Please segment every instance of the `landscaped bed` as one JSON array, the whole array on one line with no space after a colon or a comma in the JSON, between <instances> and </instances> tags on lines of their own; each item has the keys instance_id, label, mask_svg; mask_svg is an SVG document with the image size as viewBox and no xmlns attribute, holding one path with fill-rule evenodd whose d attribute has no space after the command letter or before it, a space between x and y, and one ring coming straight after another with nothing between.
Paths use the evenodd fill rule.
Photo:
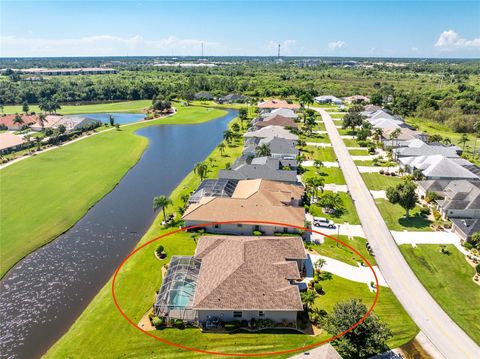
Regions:
<instances>
[{"instance_id":1,"label":"landscaped bed","mask_svg":"<svg viewBox=\"0 0 480 359\"><path fill-rule=\"evenodd\" d=\"M360 224L360 221L351 197L345 192L338 192L339 195L343 202L344 208L335 215L324 213L323 209L319 205L315 204L311 204L309 207L309 212L315 217L324 217L329 219L339 224L347 223L355 225ZM330 191L324 191L323 194L329 193L333 193ZM322 196L321 192L318 196Z\"/></svg>"},{"instance_id":2,"label":"landscaped bed","mask_svg":"<svg viewBox=\"0 0 480 359\"><path fill-rule=\"evenodd\" d=\"M312 244L311 248L317 252L318 254L339 260L348 264L356 266L364 261L359 256L347 247L325 236L323 244ZM351 239L345 235L340 235L340 240L346 243L361 253L372 265L376 265L375 258L370 254L366 248L367 241L363 238L359 237L354 237ZM333 236L337 239L337 234Z\"/></svg>"}]
</instances>

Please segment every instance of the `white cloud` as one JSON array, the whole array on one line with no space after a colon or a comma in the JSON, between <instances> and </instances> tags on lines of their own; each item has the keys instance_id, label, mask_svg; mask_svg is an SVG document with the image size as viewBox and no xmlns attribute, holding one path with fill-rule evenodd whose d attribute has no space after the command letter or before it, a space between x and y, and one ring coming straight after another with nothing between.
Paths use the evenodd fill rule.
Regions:
<instances>
[{"instance_id":1,"label":"white cloud","mask_svg":"<svg viewBox=\"0 0 480 359\"><path fill-rule=\"evenodd\" d=\"M480 48L480 38L475 38L471 40L468 40L460 37L459 34L452 30L443 31L440 35L437 41L433 47L437 48L442 51L453 51L461 49L471 49Z\"/></svg>"},{"instance_id":2,"label":"white cloud","mask_svg":"<svg viewBox=\"0 0 480 359\"><path fill-rule=\"evenodd\" d=\"M419 52L419 49L416 47L412 47L411 50L412 52L417 53Z\"/></svg>"},{"instance_id":3,"label":"white cloud","mask_svg":"<svg viewBox=\"0 0 480 359\"><path fill-rule=\"evenodd\" d=\"M180 39L174 36L170 36L166 38L154 40L146 40L142 36L138 35L130 37L122 37L107 35L96 35L87 37L63 39L27 38L12 36L0 36L0 41L1 55L6 57L25 56L91 56L126 55L127 53L131 55L172 55L199 55L201 43L203 42L206 54L211 53L221 48L220 44L214 42L204 41L197 39Z\"/></svg>"},{"instance_id":4,"label":"white cloud","mask_svg":"<svg viewBox=\"0 0 480 359\"><path fill-rule=\"evenodd\" d=\"M337 41L336 41L328 43L328 48L333 51L340 49L346 46L346 43L340 40L339 40Z\"/></svg>"}]
</instances>

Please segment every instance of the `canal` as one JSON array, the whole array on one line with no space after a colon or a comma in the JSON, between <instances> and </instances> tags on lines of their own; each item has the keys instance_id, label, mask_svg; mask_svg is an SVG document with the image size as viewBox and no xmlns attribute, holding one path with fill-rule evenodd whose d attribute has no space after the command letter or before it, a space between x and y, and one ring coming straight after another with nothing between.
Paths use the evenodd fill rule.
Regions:
<instances>
[{"instance_id":1,"label":"canal","mask_svg":"<svg viewBox=\"0 0 480 359\"><path fill-rule=\"evenodd\" d=\"M39 358L57 340L64 334L111 276L124 257L132 251L155 217L152 211L152 198L158 195L168 195L192 169L195 163L201 161L218 145L229 122L237 115L237 111L231 110L223 117L197 125L165 125L151 126L140 129L136 133L149 139L149 145L136 165L126 174L115 188L87 212L72 228L52 242L23 259L2 280L0 286L0 338L1 344L0 357L5 358Z\"/></svg>"}]
</instances>

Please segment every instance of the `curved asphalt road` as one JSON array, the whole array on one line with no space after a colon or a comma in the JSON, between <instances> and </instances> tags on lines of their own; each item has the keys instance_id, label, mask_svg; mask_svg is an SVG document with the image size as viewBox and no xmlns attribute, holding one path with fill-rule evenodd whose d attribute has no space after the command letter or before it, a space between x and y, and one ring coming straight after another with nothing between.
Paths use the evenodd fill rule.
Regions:
<instances>
[{"instance_id":1,"label":"curved asphalt road","mask_svg":"<svg viewBox=\"0 0 480 359\"><path fill-rule=\"evenodd\" d=\"M435 301L422 285L408 265L396 244L360 174L339 134L337 129L329 114L324 109L316 109L321 114L338 160L344 174L348 188L353 199L366 236L375 254L375 258L384 277L389 286L416 324L441 354L449 359L475 359L480 358L480 347L476 345L470 337L457 326Z\"/></svg>"}]
</instances>

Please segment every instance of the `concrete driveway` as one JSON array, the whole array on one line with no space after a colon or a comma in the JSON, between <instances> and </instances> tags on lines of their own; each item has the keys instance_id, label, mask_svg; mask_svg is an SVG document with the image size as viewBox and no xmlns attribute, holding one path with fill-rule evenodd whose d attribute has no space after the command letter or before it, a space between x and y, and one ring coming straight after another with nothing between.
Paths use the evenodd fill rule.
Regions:
<instances>
[{"instance_id":1,"label":"concrete driveway","mask_svg":"<svg viewBox=\"0 0 480 359\"><path fill-rule=\"evenodd\" d=\"M322 116L331 141L343 172L351 195L353 199L365 233L375 254L377 262L386 281L407 312L430 341L443 356L450 359L475 359L480 358L480 348L442 309L423 286L405 261L392 235L386 225L354 162L340 136L336 127L329 114L324 109L316 109Z\"/></svg>"}]
</instances>

